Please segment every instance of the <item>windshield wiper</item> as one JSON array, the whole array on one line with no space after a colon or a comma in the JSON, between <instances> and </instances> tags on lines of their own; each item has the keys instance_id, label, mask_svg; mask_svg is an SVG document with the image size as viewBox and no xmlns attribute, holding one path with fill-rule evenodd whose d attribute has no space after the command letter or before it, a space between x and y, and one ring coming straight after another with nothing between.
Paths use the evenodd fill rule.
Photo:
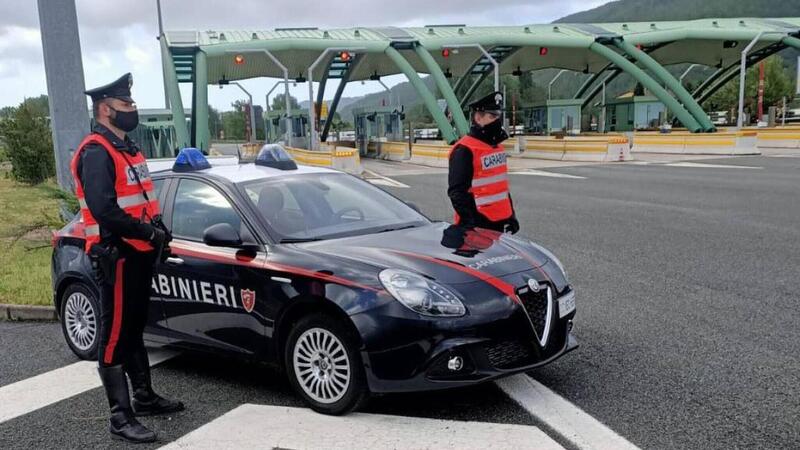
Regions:
<instances>
[{"instance_id":1,"label":"windshield wiper","mask_svg":"<svg viewBox=\"0 0 800 450\"><path fill-rule=\"evenodd\" d=\"M402 226L390 228L386 228L379 231L376 233L381 233L395 231L412 228L416 227L416 225L411 224L409 225Z\"/></svg>"},{"instance_id":2,"label":"windshield wiper","mask_svg":"<svg viewBox=\"0 0 800 450\"><path fill-rule=\"evenodd\" d=\"M320 238L286 238L281 240L280 239L279 243L300 243L318 241L323 240Z\"/></svg>"}]
</instances>

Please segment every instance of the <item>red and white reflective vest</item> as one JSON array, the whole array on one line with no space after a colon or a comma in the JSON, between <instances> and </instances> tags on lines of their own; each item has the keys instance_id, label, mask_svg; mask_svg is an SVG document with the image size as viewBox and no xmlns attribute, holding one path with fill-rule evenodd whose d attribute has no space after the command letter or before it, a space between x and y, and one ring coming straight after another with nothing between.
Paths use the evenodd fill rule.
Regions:
<instances>
[{"instance_id":1,"label":"red and white reflective vest","mask_svg":"<svg viewBox=\"0 0 800 450\"><path fill-rule=\"evenodd\" d=\"M71 161L71 171L76 182L76 195L80 204L80 210L85 229L86 242L84 250L88 253L93 245L100 242L100 228L87 206L82 182L77 170L81 155L86 146L90 144L97 144L104 148L112 159L115 167L115 189L118 206L135 219L150 219L161 213L144 155L140 152L133 156L117 149L102 135L95 133L90 133L80 144ZM154 250L148 241L136 239L122 239L137 251L144 252ZM134 169L139 178L139 182L134 174ZM144 191L150 200L146 201Z\"/></svg>"},{"instance_id":2,"label":"red and white reflective vest","mask_svg":"<svg viewBox=\"0 0 800 450\"><path fill-rule=\"evenodd\" d=\"M509 195L509 187L506 161L507 157L504 147L500 146L494 147L480 140L467 135L463 137L452 147L450 154L460 145L470 149L473 156L473 178L469 192L473 195L478 211L492 222L498 222L509 218L513 215L513 211ZM457 225L461 220L456 212L454 220Z\"/></svg>"}]
</instances>

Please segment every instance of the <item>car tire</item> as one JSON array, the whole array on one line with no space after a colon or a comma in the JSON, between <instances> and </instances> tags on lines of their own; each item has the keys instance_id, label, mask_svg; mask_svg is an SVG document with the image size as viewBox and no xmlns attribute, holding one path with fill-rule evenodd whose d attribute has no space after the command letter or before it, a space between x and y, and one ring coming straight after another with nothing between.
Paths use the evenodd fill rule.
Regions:
<instances>
[{"instance_id":1,"label":"car tire","mask_svg":"<svg viewBox=\"0 0 800 450\"><path fill-rule=\"evenodd\" d=\"M96 360L100 336L100 313L99 304L96 294L84 284L80 282L76 282L69 285L62 294L60 304L60 320L63 333L69 347L75 355L84 360Z\"/></svg>"},{"instance_id":2,"label":"car tire","mask_svg":"<svg viewBox=\"0 0 800 450\"><path fill-rule=\"evenodd\" d=\"M296 392L317 412L330 415L341 415L358 409L369 397L363 365L356 338L341 322L327 315L321 314L313 314L302 318L295 324L288 337L285 349L285 366L289 380Z\"/></svg>"}]
</instances>

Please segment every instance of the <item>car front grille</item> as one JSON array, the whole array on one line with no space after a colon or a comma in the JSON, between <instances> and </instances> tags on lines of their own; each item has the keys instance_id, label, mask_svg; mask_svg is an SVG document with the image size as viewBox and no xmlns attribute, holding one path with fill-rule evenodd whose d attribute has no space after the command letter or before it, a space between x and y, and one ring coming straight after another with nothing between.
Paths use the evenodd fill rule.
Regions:
<instances>
[{"instance_id":1,"label":"car front grille","mask_svg":"<svg viewBox=\"0 0 800 450\"><path fill-rule=\"evenodd\" d=\"M499 369L509 369L525 365L530 362L533 353L530 344L520 341L509 340L492 343L486 346L486 354L492 366Z\"/></svg>"},{"instance_id":2,"label":"car front grille","mask_svg":"<svg viewBox=\"0 0 800 450\"><path fill-rule=\"evenodd\" d=\"M543 285L539 291L535 292L527 287L520 290L518 296L529 318L537 337L541 340L545 340L545 333L548 332L547 327L548 299L549 286Z\"/></svg>"}]
</instances>

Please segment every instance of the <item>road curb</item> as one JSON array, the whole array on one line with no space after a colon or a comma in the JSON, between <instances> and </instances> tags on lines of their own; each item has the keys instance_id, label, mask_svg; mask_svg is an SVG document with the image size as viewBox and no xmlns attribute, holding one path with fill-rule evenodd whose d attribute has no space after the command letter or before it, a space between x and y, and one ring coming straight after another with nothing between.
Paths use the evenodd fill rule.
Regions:
<instances>
[{"instance_id":1,"label":"road curb","mask_svg":"<svg viewBox=\"0 0 800 450\"><path fill-rule=\"evenodd\" d=\"M0 304L0 320L27 321L57 321L58 319L54 306L22 305Z\"/></svg>"}]
</instances>

